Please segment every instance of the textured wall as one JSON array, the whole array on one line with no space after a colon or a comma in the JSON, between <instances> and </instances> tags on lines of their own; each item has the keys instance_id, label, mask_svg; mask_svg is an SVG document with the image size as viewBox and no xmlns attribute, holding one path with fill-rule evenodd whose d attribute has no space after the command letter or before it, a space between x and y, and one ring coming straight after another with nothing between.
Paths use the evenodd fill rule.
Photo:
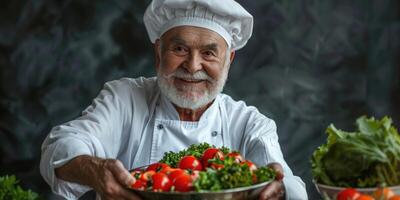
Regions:
<instances>
[{"instance_id":1,"label":"textured wall","mask_svg":"<svg viewBox=\"0 0 400 200\"><path fill-rule=\"evenodd\" d=\"M239 0L255 17L254 35L246 47L237 53L225 91L236 99L245 100L248 104L257 106L261 112L276 120L283 152L294 172L306 181L310 199L319 199L312 184L309 159L313 150L325 141L325 127L332 122L345 129L352 129L355 118L363 114L379 117L386 115L393 117L396 127L400 126L400 2L395 0L378 1L358 0L351 1L337 0L315 1L311 0L249 1ZM140 0L132 1L125 0L103 1L76 0L54 1L47 0L15 1L3 1L0 11L0 175L14 173L21 179L22 185L42 194L45 199L52 199L48 187L40 177L38 167L41 143L51 127L76 117L91 102L106 81L126 76L133 77L154 75L152 47L147 37L142 21L143 12L149 1Z\"/></svg>"}]
</instances>

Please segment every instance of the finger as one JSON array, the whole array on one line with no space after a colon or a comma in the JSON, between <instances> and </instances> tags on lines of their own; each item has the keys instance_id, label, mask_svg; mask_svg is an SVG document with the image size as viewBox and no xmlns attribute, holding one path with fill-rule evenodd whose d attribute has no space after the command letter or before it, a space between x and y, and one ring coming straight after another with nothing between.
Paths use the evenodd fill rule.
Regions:
<instances>
[{"instance_id":1,"label":"finger","mask_svg":"<svg viewBox=\"0 0 400 200\"><path fill-rule=\"evenodd\" d=\"M112 166L110 166L110 170L113 174L117 181L125 187L130 188L131 185L136 181L134 177L130 174L128 170L126 170L122 163L118 160L114 160L112 164Z\"/></svg>"},{"instance_id":2,"label":"finger","mask_svg":"<svg viewBox=\"0 0 400 200\"><path fill-rule=\"evenodd\" d=\"M281 195L283 191L282 190L282 183L279 181L273 181L265 187L263 191L261 193L259 199L262 200L277 198L279 198Z\"/></svg>"},{"instance_id":3,"label":"finger","mask_svg":"<svg viewBox=\"0 0 400 200\"><path fill-rule=\"evenodd\" d=\"M276 174L276 180L282 180L284 176L283 170L282 166L278 163L274 162L275 163L269 163L268 166L275 170Z\"/></svg>"},{"instance_id":4,"label":"finger","mask_svg":"<svg viewBox=\"0 0 400 200\"><path fill-rule=\"evenodd\" d=\"M108 185L103 194L101 199L104 199L109 200L107 199L114 200L140 200L140 199L134 192L124 188L124 186L116 182L113 183L116 183L112 185Z\"/></svg>"}]
</instances>

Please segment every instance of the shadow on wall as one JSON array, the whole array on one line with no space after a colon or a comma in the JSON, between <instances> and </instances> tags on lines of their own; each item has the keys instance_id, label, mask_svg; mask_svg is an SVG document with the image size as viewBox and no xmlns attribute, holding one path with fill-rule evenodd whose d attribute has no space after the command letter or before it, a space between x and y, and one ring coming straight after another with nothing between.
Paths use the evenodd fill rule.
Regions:
<instances>
[{"instance_id":1,"label":"shadow on wall","mask_svg":"<svg viewBox=\"0 0 400 200\"><path fill-rule=\"evenodd\" d=\"M388 115L392 117L396 126L400 128L400 58L400 6L398 1L335 1L313 2L302 0L293 2L288 0L276 1L269 0L260 2L239 0L239 2L255 16L255 21L253 37L245 48L237 52L225 91L237 100L245 100L248 104L257 106L261 112L276 120L282 148L286 159L296 175L300 175L307 184L310 199L320 199L311 182L310 157L313 150L325 141L325 129L330 122L343 129L353 129L353 122L359 116L365 114L377 117ZM23 185L41 194L47 199L52 199L49 188L40 176L38 167L40 156L40 146L51 127L76 117L93 99L106 81L125 77L154 76L152 48L142 22L143 13L149 1L129 1L125 0L105 1L12 1L8 0L0 9L0 174L16 174Z\"/></svg>"}]
</instances>

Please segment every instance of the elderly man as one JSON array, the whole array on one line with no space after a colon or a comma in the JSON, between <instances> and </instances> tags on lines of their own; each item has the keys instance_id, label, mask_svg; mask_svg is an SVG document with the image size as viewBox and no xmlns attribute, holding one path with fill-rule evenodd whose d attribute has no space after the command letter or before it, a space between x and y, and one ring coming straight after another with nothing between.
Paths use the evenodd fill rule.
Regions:
<instances>
[{"instance_id":1,"label":"elderly man","mask_svg":"<svg viewBox=\"0 0 400 200\"><path fill-rule=\"evenodd\" d=\"M54 128L44 142L42 148L41 173L55 193L67 199L76 199L90 189L94 189L102 199L139 199L127 189L135 180L126 170L156 162L163 157L164 152L181 150L192 144L206 142L219 147L224 146L240 151L245 157L260 166L269 165L278 170L278 178L267 186L260 195L260 199L307 199L304 184L299 177L294 176L284 159L278 141L275 122L260 113L257 109L247 105L241 101L236 101L221 92L226 81L230 65L234 58L235 51L244 46L251 35L253 19L249 13L233 0L154 0L145 12L144 21L151 40L155 45L155 64L157 78L124 79L108 82L98 96L79 118Z\"/></svg>"}]
</instances>

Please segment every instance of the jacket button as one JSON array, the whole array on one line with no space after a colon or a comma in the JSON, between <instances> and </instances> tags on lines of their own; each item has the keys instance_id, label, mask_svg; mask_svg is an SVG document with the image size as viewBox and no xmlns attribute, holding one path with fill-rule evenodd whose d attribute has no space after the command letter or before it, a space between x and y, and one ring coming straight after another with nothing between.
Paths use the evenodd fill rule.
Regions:
<instances>
[{"instance_id":1,"label":"jacket button","mask_svg":"<svg viewBox=\"0 0 400 200\"><path fill-rule=\"evenodd\" d=\"M211 135L214 137L218 135L218 132L216 131L212 131Z\"/></svg>"},{"instance_id":2,"label":"jacket button","mask_svg":"<svg viewBox=\"0 0 400 200\"><path fill-rule=\"evenodd\" d=\"M158 124L157 127L159 130L163 129L165 127L161 124Z\"/></svg>"}]
</instances>

